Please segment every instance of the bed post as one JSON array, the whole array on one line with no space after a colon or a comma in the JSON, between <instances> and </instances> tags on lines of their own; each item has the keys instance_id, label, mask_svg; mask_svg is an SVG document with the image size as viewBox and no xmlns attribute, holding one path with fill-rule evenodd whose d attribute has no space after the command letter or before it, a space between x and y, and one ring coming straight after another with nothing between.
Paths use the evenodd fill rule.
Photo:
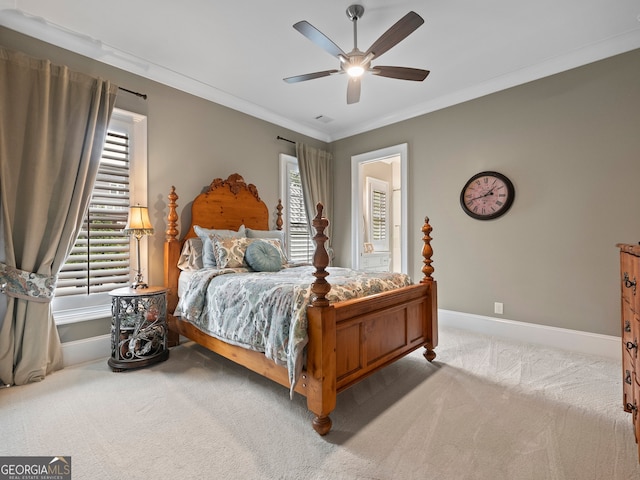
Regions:
<instances>
[{"instance_id":1,"label":"bed post","mask_svg":"<svg viewBox=\"0 0 640 480\"><path fill-rule=\"evenodd\" d=\"M178 301L177 292L177 288L179 271L177 267L180 254L180 243L177 238L178 234L177 226L178 218L176 201L179 197L175 192L175 186L172 186L168 196L169 200L168 207L169 211L167 219L167 227L164 248L164 286L168 288L167 297L167 311L168 317L174 313ZM168 346L174 346L179 344L179 334L170 328L168 330ZM170 326L169 318L167 318L168 323Z\"/></svg>"},{"instance_id":2,"label":"bed post","mask_svg":"<svg viewBox=\"0 0 640 480\"><path fill-rule=\"evenodd\" d=\"M431 312L428 312L430 316L430 337L425 349L424 355L427 360L431 362L435 359L436 355L434 349L437 345L438 341L437 302L437 284L432 275L434 271L431 258L433 254L433 250L431 246L431 236L432 228L429 222L429 218L425 216L425 222L422 228L424 245L422 249L423 263L422 271L424 275L420 283L425 283L430 285L431 305Z\"/></svg>"},{"instance_id":3,"label":"bed post","mask_svg":"<svg viewBox=\"0 0 640 480\"><path fill-rule=\"evenodd\" d=\"M313 302L313 306L324 307L330 305L326 297L331 288L330 284L326 281L326 277L330 274L325 270L329 263L329 257L325 245L328 238L324 233L330 222L323 215L323 205L319 202L316 207L317 209L317 214L311 222L317 233L313 238L316 245L313 260L313 266L317 269L313 274L316 278L312 285L311 289L314 293Z\"/></svg>"},{"instance_id":4,"label":"bed post","mask_svg":"<svg viewBox=\"0 0 640 480\"><path fill-rule=\"evenodd\" d=\"M313 294L312 303L307 310L309 342L307 349L307 365L306 378L302 378L302 382L307 384L307 404L310 411L316 415L311 424L315 431L321 435L325 435L330 431L332 424L329 414L334 410L336 403L336 335L335 310L326 297L332 286L325 280L329 273L325 271L329 263L329 257L324 244L328 239L324 232L330 222L322 216L323 204L317 203L317 214L311 223L317 232L314 238L316 245L313 260L315 281L311 284L311 290Z\"/></svg>"},{"instance_id":5,"label":"bed post","mask_svg":"<svg viewBox=\"0 0 640 480\"><path fill-rule=\"evenodd\" d=\"M277 212L276 217L276 229L278 230L282 230L283 223L282 214L283 206L280 198L276 207Z\"/></svg>"}]
</instances>

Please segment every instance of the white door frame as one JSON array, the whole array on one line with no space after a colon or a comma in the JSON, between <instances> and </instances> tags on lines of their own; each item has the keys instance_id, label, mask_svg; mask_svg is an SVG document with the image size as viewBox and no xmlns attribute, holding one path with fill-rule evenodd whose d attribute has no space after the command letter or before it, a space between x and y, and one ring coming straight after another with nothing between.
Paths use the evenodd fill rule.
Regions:
<instances>
[{"instance_id":1,"label":"white door frame","mask_svg":"<svg viewBox=\"0 0 640 480\"><path fill-rule=\"evenodd\" d=\"M352 232L353 236L352 249L352 265L354 269L358 269L360 265L361 248L364 240L360 225L360 220L363 215L361 204L361 200L363 193L361 189L360 170L361 165L394 156L400 156L401 178L401 226L400 230L401 260L401 267L402 273L408 274L408 188L407 184L408 172L407 161L408 149L407 144L403 143L377 150L356 155L351 157L352 202Z\"/></svg>"}]
</instances>

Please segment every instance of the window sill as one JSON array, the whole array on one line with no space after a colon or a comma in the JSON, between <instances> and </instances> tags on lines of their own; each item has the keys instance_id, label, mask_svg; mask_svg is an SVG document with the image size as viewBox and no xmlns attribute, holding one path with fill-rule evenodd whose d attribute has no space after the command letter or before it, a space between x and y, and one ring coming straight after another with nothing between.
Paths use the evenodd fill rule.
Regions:
<instances>
[{"instance_id":1,"label":"window sill","mask_svg":"<svg viewBox=\"0 0 640 480\"><path fill-rule=\"evenodd\" d=\"M105 318L111 318L111 304L108 305L104 305L88 307L54 311L53 315L56 325L64 325Z\"/></svg>"}]
</instances>

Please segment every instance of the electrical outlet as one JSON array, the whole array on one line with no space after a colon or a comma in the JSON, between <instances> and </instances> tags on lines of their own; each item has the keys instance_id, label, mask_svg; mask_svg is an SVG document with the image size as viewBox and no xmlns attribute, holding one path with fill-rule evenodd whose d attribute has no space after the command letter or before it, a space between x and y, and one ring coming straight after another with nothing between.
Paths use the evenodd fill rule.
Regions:
<instances>
[{"instance_id":1,"label":"electrical outlet","mask_svg":"<svg viewBox=\"0 0 640 480\"><path fill-rule=\"evenodd\" d=\"M494 302L494 313L497 314L503 314L503 303L499 302Z\"/></svg>"}]
</instances>

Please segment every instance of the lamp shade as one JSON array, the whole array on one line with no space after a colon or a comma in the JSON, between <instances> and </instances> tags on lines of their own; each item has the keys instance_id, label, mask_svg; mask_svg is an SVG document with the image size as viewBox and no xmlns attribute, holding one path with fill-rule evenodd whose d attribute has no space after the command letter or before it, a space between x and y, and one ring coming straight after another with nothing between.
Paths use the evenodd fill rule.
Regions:
<instances>
[{"instance_id":1,"label":"lamp shade","mask_svg":"<svg viewBox=\"0 0 640 480\"><path fill-rule=\"evenodd\" d=\"M137 206L131 206L129 212L128 221L123 231L126 234L140 237L146 235L153 235L154 230L151 224L147 207Z\"/></svg>"}]
</instances>

